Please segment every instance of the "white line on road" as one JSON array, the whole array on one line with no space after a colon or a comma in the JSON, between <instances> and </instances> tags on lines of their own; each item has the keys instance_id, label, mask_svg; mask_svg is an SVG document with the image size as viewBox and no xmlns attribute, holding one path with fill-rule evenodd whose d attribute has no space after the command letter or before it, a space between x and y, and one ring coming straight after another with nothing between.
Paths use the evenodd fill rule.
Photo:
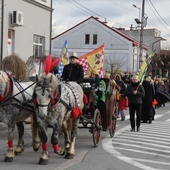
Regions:
<instances>
[{"instance_id":1,"label":"white line on road","mask_svg":"<svg viewBox=\"0 0 170 170\"><path fill-rule=\"evenodd\" d=\"M147 160L145 159L131 158L133 159L140 162L144 162L157 164L168 165L170 165L170 163L157 161L148 160L147 158Z\"/></svg>"},{"instance_id":2,"label":"white line on road","mask_svg":"<svg viewBox=\"0 0 170 170\"><path fill-rule=\"evenodd\" d=\"M129 150L127 151L134 152L139 152L139 150L123 148L118 147L118 148L113 147L113 143L115 143L111 141L115 139L112 139L110 138L109 135L104 139L103 138L102 144L103 148L109 153L115 157L116 157L121 160L127 163L142 169L147 170L159 170L154 168L153 168L149 166L147 166L136 161L139 161L136 159L132 159L134 158L127 157L123 155L119 152L116 149ZM117 131L116 130L115 137L129 129L130 129L130 125L129 125L125 127ZM168 156L161 154L155 154L158 156L170 158L170 156ZM155 120L163 116L163 114L161 115L155 115ZM141 151L142 153L149 154L153 155L153 153L142 151ZM128 117L127 115L126 119Z\"/></svg>"},{"instance_id":3,"label":"white line on road","mask_svg":"<svg viewBox=\"0 0 170 170\"><path fill-rule=\"evenodd\" d=\"M110 138L106 137L107 138L103 139L102 144L103 148L109 153L115 157L116 157L121 160L127 163L133 165L131 166L135 166L144 170L155 170L157 169L153 168L150 167L137 162L132 159L121 154L121 153L114 149L114 147L112 145L112 140L111 142Z\"/></svg>"}]
</instances>

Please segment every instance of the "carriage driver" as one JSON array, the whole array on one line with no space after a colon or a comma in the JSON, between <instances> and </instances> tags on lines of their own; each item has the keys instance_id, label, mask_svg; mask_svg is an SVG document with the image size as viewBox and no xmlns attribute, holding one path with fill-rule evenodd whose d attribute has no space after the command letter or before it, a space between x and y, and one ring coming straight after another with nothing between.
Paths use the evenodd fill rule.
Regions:
<instances>
[{"instance_id":1,"label":"carriage driver","mask_svg":"<svg viewBox=\"0 0 170 170\"><path fill-rule=\"evenodd\" d=\"M81 83L83 80L84 76L84 72L83 68L80 64L79 65L77 61L78 61L77 53L75 52L73 52L69 58L70 62L70 63L64 66L63 72L61 77L63 81L73 81L79 83Z\"/></svg>"}]
</instances>

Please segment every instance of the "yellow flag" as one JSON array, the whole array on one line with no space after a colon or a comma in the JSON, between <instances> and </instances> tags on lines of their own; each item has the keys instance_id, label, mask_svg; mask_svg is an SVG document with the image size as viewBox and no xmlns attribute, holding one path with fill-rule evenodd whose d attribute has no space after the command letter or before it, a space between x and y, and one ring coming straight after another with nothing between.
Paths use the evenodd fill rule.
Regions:
<instances>
[{"instance_id":1,"label":"yellow flag","mask_svg":"<svg viewBox=\"0 0 170 170\"><path fill-rule=\"evenodd\" d=\"M103 77L103 65L104 49L104 43L103 45L84 55L80 57L79 57L78 61L81 66L82 64L85 73L85 77L89 77L87 76L90 75L92 70L94 69L98 71L100 77Z\"/></svg>"}]
</instances>

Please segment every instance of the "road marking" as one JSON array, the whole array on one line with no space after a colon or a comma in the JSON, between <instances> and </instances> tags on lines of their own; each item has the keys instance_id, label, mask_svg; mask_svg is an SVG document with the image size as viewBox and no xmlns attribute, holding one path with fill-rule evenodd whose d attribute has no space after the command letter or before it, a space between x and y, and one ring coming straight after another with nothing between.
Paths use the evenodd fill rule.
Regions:
<instances>
[{"instance_id":1,"label":"road marking","mask_svg":"<svg viewBox=\"0 0 170 170\"><path fill-rule=\"evenodd\" d=\"M140 141L132 141L134 139L135 140L136 138L124 139L123 140L121 136L120 138L115 138L114 140L114 144L116 144L115 140L116 141L118 141L117 144L120 144L122 142L131 143L135 144L134 143L138 145L136 145L138 148L139 144L144 144L148 145L148 139L146 143L145 141L147 140L143 140L143 142L140 138ZM161 143L157 141L157 143L158 143L160 144L149 143L149 146L152 146L155 147L153 148L152 149L155 150L159 151L156 149L155 148L156 147L165 148L165 149L169 148L170 150L170 146L167 146L161 144L163 144L161 141ZM154 140L149 140L149 142L154 142ZM170 143L168 142L166 142L167 145ZM150 150L151 148L152 147L150 147L149 148ZM126 144L124 145L129 145L127 144ZM134 147L136 146L134 145L133 145ZM161 149L160 151L162 151ZM165 142L164 143L165 145Z\"/></svg>"},{"instance_id":2,"label":"road marking","mask_svg":"<svg viewBox=\"0 0 170 170\"><path fill-rule=\"evenodd\" d=\"M170 163L157 161L148 160L147 158L147 160L145 159L131 158L137 161L150 163L159 164L166 165L170 165Z\"/></svg>"},{"instance_id":3,"label":"road marking","mask_svg":"<svg viewBox=\"0 0 170 170\"><path fill-rule=\"evenodd\" d=\"M155 118L155 120L163 116L164 115L160 115L156 114L154 118ZM129 119L130 119L129 113L128 115L127 113L125 117L127 121ZM119 117L118 120L121 120L121 117ZM169 112L169 111L168 110L168 112ZM165 113L164 112L164 114L165 114Z\"/></svg>"},{"instance_id":4,"label":"road marking","mask_svg":"<svg viewBox=\"0 0 170 170\"><path fill-rule=\"evenodd\" d=\"M125 136L121 136L118 138L114 138L114 142L115 140L119 140L119 138L120 138L122 142L127 141L127 140L132 141L132 137L127 135L128 136L123 135ZM143 137L139 140L142 141L144 141L142 143L145 141L146 141L146 138L148 143L149 141L151 145L151 141L152 142L160 144L160 142L156 139L153 140L152 138L150 139L147 137ZM164 145L169 145L169 141L165 142L166 141L161 141L161 144ZM137 137L133 138L136 139L136 138ZM137 142L140 143L139 141ZM158 139L160 139L159 137Z\"/></svg>"},{"instance_id":5,"label":"road marking","mask_svg":"<svg viewBox=\"0 0 170 170\"><path fill-rule=\"evenodd\" d=\"M103 148L109 153L115 157L116 157L121 160L127 163L133 165L131 166L135 166L142 169L147 170L155 170L157 169L153 168L150 167L137 162L138 161L135 161L132 159L121 154L121 153L114 149L113 145L112 147L112 142L109 136L107 137L104 139L103 138L102 144Z\"/></svg>"},{"instance_id":6,"label":"road marking","mask_svg":"<svg viewBox=\"0 0 170 170\"><path fill-rule=\"evenodd\" d=\"M169 143L170 139L169 131L167 128L169 123L167 122L165 128L165 122L158 121L154 122L154 120L152 124L141 124L141 128L140 132L130 132L130 125L127 126L117 131L116 131L114 139L110 139L109 135L102 141L102 145L105 150L112 155L125 162L141 169L148 170L161 170L160 168L158 169L142 164L145 163L150 163L154 164L156 162L160 165L170 165L169 161L165 162L157 161L139 158L134 158L129 156L129 157L124 155L119 152L120 150L124 151L128 151L127 154L132 153L140 153L146 155L151 155L154 157L160 157L168 159L170 158L169 153L170 153L169 149L170 149ZM159 115L155 115L155 120L163 116L163 114ZM170 112L166 112L166 113L170 113ZM126 118L128 117L127 115Z\"/></svg>"},{"instance_id":7,"label":"road marking","mask_svg":"<svg viewBox=\"0 0 170 170\"><path fill-rule=\"evenodd\" d=\"M165 151L162 152L165 153L165 154L157 154L159 153L153 154L155 153L151 151L156 151L160 152L163 150L153 149L152 147L152 149L148 147L142 147L138 145L133 145L135 144L131 145L121 144L121 146L123 145L126 146L137 147L137 149L134 149L130 148L130 149L122 147L116 147L115 145L114 148L116 148L118 150L122 150L131 152L135 153L133 152L137 153L141 153L154 156L154 155L157 156L166 158L170 158L170 156L164 155L167 154L169 154L170 153L168 150L167 152ZM147 151L139 150L138 151L138 147L140 149L149 149ZM114 145L116 144L114 141Z\"/></svg>"}]
</instances>

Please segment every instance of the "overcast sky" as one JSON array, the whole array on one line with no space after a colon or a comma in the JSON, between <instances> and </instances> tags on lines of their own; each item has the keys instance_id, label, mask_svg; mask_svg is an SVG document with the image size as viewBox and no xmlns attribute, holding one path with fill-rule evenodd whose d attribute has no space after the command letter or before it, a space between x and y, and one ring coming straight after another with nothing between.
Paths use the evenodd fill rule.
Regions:
<instances>
[{"instance_id":1,"label":"overcast sky","mask_svg":"<svg viewBox=\"0 0 170 170\"><path fill-rule=\"evenodd\" d=\"M109 26L129 28L132 23L134 27L138 26L134 20L135 18L139 18L139 10L142 14L142 0L53 0L53 9L54 7L53 16L53 37L63 32L91 16L98 17L102 21L107 21ZM164 45L170 45L170 0L145 0L145 16L148 16L147 22L147 26L144 28L155 28L161 31L161 36L168 40ZM134 3L138 8L132 7Z\"/></svg>"}]
</instances>

